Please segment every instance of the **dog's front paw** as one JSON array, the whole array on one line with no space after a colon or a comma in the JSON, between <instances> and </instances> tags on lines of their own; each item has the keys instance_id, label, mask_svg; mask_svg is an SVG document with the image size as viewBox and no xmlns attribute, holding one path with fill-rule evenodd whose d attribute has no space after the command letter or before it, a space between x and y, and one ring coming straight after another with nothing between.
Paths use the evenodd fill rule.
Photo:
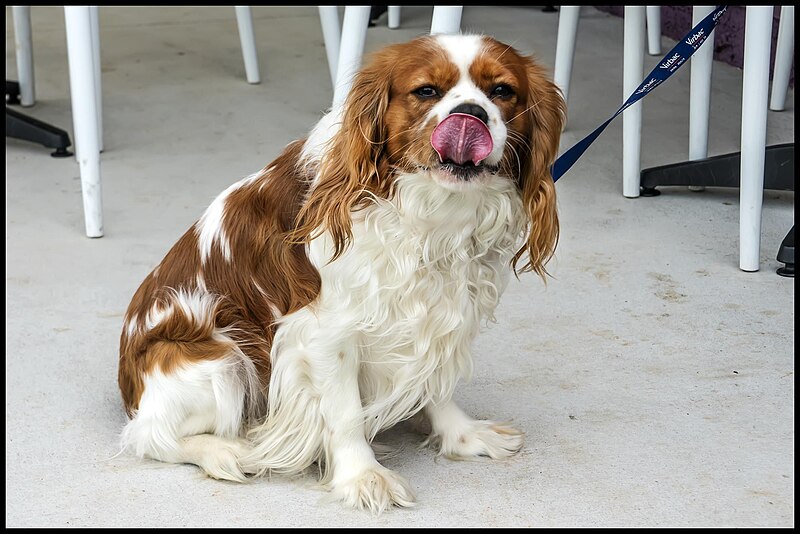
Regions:
<instances>
[{"instance_id":1,"label":"dog's front paw","mask_svg":"<svg viewBox=\"0 0 800 534\"><path fill-rule=\"evenodd\" d=\"M408 482L400 475L381 466L365 470L354 477L340 482L334 480L331 490L334 497L351 507L368 510L377 515L393 506L407 507L414 506L415 496Z\"/></svg>"},{"instance_id":2,"label":"dog's front paw","mask_svg":"<svg viewBox=\"0 0 800 534\"><path fill-rule=\"evenodd\" d=\"M480 456L487 456L494 459L504 459L516 454L523 446L523 433L505 423L499 423L492 421L474 421L457 431L450 432L445 435L432 435L426 443L438 447L440 454L452 459L474 458Z\"/></svg>"}]
</instances>

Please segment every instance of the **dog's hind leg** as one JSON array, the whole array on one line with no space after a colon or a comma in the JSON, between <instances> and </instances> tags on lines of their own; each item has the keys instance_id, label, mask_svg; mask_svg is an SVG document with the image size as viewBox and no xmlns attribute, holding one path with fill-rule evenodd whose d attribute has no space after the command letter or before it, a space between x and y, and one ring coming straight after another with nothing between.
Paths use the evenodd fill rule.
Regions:
<instances>
[{"instance_id":1,"label":"dog's hind leg","mask_svg":"<svg viewBox=\"0 0 800 534\"><path fill-rule=\"evenodd\" d=\"M146 333L150 339L137 350L123 351L120 367L120 383L124 391L134 391L137 395L128 395L131 420L122 432L122 445L140 456L173 463L191 463L199 466L211 477L242 482L246 478L237 460L250 449L247 441L240 437L244 432L247 409L257 404L263 394L255 365L226 330L212 326L217 304L204 297L178 295L176 303L158 314ZM181 302L193 297L195 302Z\"/></svg>"},{"instance_id":2,"label":"dog's hind leg","mask_svg":"<svg viewBox=\"0 0 800 534\"><path fill-rule=\"evenodd\" d=\"M137 412L122 433L123 446L132 448L137 455L166 462L195 464L202 468L210 477L243 482L245 476L238 464L238 459L249 450L246 440L239 438L245 399L245 389L241 383L236 368L239 363L232 358L189 363L169 372L154 368L144 379L144 389Z\"/></svg>"}]
</instances>

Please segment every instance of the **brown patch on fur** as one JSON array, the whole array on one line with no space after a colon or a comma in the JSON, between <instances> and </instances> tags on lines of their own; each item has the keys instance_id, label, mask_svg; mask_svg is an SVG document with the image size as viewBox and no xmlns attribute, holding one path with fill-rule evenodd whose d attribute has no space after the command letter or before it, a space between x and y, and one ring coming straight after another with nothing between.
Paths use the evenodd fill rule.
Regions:
<instances>
[{"instance_id":1,"label":"brown patch on fur","mask_svg":"<svg viewBox=\"0 0 800 534\"><path fill-rule=\"evenodd\" d=\"M444 94L458 83L460 75L458 68L452 63L445 52L433 37L424 37L409 44L398 57L388 60L394 74L392 82L391 98L387 115L388 130L386 143L388 152L396 167L407 172L413 172L421 165L432 167L439 164L439 159L430 142L431 135L437 124L433 121L425 122L431 109L438 101L437 99L420 99L416 92L419 88L427 86L434 87L440 94Z\"/></svg>"},{"instance_id":2,"label":"brown patch on fur","mask_svg":"<svg viewBox=\"0 0 800 534\"><path fill-rule=\"evenodd\" d=\"M418 129L434 102L420 100L411 93L421 86L434 83L446 91L458 81L458 69L447 61L445 54L432 37L421 37L410 42L391 45L373 53L356 77L345 105L342 126L333 139L320 165L319 179L300 213L300 223L292 237L298 242L308 242L326 229L332 235L334 246L333 260L342 253L352 238L351 213L366 206L373 197L388 198L393 194L393 178L398 170L411 171L425 161L432 163L435 153L428 140L434 125L430 125L427 132Z\"/></svg>"},{"instance_id":3,"label":"brown patch on fur","mask_svg":"<svg viewBox=\"0 0 800 534\"><path fill-rule=\"evenodd\" d=\"M304 307L319 295L320 278L301 245L288 243L286 237L293 228L301 202L307 192L308 178L296 167L304 141L298 141L289 145L280 156L255 179L230 193L226 199L221 226L230 246L231 256L229 261L216 241L204 263L200 257L197 223L183 235L136 291L127 311L120 343L119 384L126 409L130 415L136 410L143 390L143 378L156 366L168 373L185 362L222 358L233 350L232 343L211 338L215 329L222 329L255 365L265 392L269 382L271 367L269 354L275 331L273 309L284 315ZM156 306L164 309L174 301L176 291L213 295L213 320L200 324L176 306L152 329L146 330L146 316ZM127 323L136 317L136 330L128 336ZM198 275L203 281L206 290L198 286Z\"/></svg>"},{"instance_id":4,"label":"brown patch on fur","mask_svg":"<svg viewBox=\"0 0 800 534\"><path fill-rule=\"evenodd\" d=\"M561 131L566 115L566 107L560 91L544 70L533 58L522 55L515 49L485 36L486 50L470 67L470 73L474 81L487 92L496 84L507 83L514 91L513 97L506 100L497 98L493 100L503 112L509 134L501 170L504 174L516 178L522 192L523 203L530 221L527 242L513 257L512 265L516 272L534 271L545 280L545 265L555 252L559 231L555 187L550 170L557 156ZM518 262L527 251L528 258L521 268L517 269Z\"/></svg>"}]
</instances>

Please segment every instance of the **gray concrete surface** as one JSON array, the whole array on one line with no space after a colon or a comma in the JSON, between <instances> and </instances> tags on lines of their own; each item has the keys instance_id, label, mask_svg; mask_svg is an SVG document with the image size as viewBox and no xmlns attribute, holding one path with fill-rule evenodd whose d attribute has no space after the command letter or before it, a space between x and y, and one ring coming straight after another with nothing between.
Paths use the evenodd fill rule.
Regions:
<instances>
[{"instance_id":1,"label":"gray concrete surface","mask_svg":"<svg viewBox=\"0 0 800 534\"><path fill-rule=\"evenodd\" d=\"M106 236L95 241L84 237L78 168L74 159L53 159L38 145L6 139L6 525L18 527L242 527L432 527L471 526L593 527L794 526L794 280L775 275L777 247L794 221L794 193L765 192L760 272L738 270L738 190L666 188L659 198L624 199L621 194L621 119L616 120L558 185L562 235L547 287L530 274L512 282L493 324L475 343L476 377L456 395L471 415L511 420L527 434L522 454L507 462L452 462L416 447L421 438L403 426L381 438L401 451L385 463L408 478L418 494L418 506L375 517L322 502L312 476L235 485L203 478L196 467L170 465L115 455L118 434L126 420L116 386L118 338L123 312L138 284L220 190L269 162L287 142L305 134L328 105L332 95L316 7L254 7L263 82L255 87L245 83L233 7L100 8L106 148L102 160ZM622 20L586 7L581 20L564 150L605 120L621 102ZM72 131L62 8L33 7L37 105L25 112ZM687 159L688 67L644 100L643 167ZM463 28L504 39L553 67L558 16L534 7L466 7ZM710 155L738 151L740 136L741 70L714 63ZM367 49L427 32L431 8L406 7L400 29L370 28ZM794 142L794 91L790 91L787 112L769 114L768 143ZM10 10L6 7L6 74L16 75ZM660 58L646 57L647 70Z\"/></svg>"}]
</instances>

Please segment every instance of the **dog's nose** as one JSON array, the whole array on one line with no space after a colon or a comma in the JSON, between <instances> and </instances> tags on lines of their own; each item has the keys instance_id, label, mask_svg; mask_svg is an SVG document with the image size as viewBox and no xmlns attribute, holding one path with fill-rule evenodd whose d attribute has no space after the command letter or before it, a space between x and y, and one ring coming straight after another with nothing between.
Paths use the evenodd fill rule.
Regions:
<instances>
[{"instance_id":1,"label":"dog's nose","mask_svg":"<svg viewBox=\"0 0 800 534\"><path fill-rule=\"evenodd\" d=\"M450 111L450 114L459 113L466 114L474 116L479 119L486 124L488 124L488 115L486 111L480 106L475 104L468 103L464 103L458 105Z\"/></svg>"}]
</instances>

